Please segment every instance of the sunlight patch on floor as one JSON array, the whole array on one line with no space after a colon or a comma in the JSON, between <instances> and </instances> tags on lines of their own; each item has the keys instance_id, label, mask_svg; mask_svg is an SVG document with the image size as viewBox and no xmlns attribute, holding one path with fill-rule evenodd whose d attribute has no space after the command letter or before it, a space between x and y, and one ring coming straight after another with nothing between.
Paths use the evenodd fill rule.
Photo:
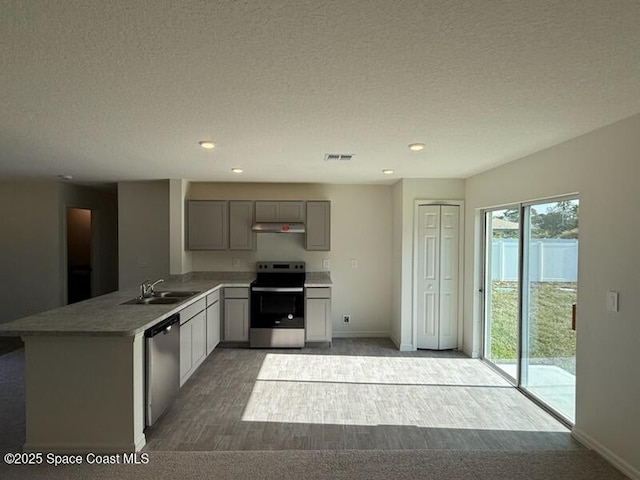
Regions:
<instances>
[{"instance_id":1,"label":"sunlight patch on floor","mask_svg":"<svg viewBox=\"0 0 640 480\"><path fill-rule=\"evenodd\" d=\"M448 358L344 356L320 355L267 354L261 368L242 417L243 421L351 425L400 425L430 428L535 431L566 431L565 427L534 405L497 374L477 360Z\"/></svg>"}]
</instances>

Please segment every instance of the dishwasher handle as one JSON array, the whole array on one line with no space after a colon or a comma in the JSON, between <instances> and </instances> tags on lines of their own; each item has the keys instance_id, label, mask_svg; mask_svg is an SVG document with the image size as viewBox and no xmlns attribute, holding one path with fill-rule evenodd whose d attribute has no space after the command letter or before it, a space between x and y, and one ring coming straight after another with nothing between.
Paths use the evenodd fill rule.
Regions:
<instances>
[{"instance_id":1,"label":"dishwasher handle","mask_svg":"<svg viewBox=\"0 0 640 480\"><path fill-rule=\"evenodd\" d=\"M177 313L163 320L145 331L145 337L150 338L162 333L171 331L172 325L179 324L180 320L180 315L181 314Z\"/></svg>"}]
</instances>

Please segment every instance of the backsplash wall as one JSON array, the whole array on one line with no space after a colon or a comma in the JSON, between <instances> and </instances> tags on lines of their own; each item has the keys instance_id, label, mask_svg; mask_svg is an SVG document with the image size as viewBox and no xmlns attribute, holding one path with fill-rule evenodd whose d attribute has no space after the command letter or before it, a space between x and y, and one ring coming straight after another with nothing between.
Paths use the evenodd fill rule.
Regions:
<instances>
[{"instance_id":1,"label":"backsplash wall","mask_svg":"<svg viewBox=\"0 0 640 480\"><path fill-rule=\"evenodd\" d=\"M186 199L250 200L331 200L331 252L309 252L304 249L304 234L283 234L267 233L257 234L257 251L198 251L186 252L190 256L192 271L255 271L255 262L260 261L291 260L307 262L307 271L322 271L322 260L329 259L332 282L332 312L334 336L389 336L391 309L391 186L381 185L289 184L260 184L190 182L187 187ZM342 314L351 314L351 323L345 325L342 321ZM239 259L239 267L233 268L233 258ZM357 260L357 268L352 268L352 260Z\"/></svg>"}]
</instances>

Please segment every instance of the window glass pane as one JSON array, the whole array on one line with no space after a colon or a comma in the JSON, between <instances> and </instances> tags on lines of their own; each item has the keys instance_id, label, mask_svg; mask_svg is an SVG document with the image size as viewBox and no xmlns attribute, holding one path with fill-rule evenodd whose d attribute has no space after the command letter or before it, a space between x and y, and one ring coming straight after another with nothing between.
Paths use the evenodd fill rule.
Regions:
<instances>
[{"instance_id":1,"label":"window glass pane","mask_svg":"<svg viewBox=\"0 0 640 480\"><path fill-rule=\"evenodd\" d=\"M577 299L578 231L579 202L575 199L526 206L525 212L523 308L523 328L521 386L572 422L575 417L575 369L576 335L572 321L572 312Z\"/></svg>"},{"instance_id":2,"label":"window glass pane","mask_svg":"<svg viewBox=\"0 0 640 480\"><path fill-rule=\"evenodd\" d=\"M485 344L484 357L513 379L517 379L518 329L519 302L518 300L520 223L518 207L487 212L485 216L487 236L486 240L485 319Z\"/></svg>"}]
</instances>

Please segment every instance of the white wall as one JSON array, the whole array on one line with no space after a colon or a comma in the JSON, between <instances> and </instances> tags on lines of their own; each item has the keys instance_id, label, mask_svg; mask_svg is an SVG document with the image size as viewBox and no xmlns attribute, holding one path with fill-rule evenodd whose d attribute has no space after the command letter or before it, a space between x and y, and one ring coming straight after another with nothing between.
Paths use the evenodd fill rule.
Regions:
<instances>
[{"instance_id":1,"label":"white wall","mask_svg":"<svg viewBox=\"0 0 640 480\"><path fill-rule=\"evenodd\" d=\"M0 315L0 322L5 322L62 305L61 256L62 241L59 204L60 198L59 184L53 182L13 182L0 184L0 196L2 233L0 237L0 301L2 308Z\"/></svg>"},{"instance_id":2,"label":"white wall","mask_svg":"<svg viewBox=\"0 0 640 480\"><path fill-rule=\"evenodd\" d=\"M168 180L155 181L125 182L118 183L118 239L119 289L134 287L148 279L152 281L159 278L167 279L170 271L170 212L169 203L170 193Z\"/></svg>"},{"instance_id":3,"label":"white wall","mask_svg":"<svg viewBox=\"0 0 640 480\"><path fill-rule=\"evenodd\" d=\"M392 191L392 293L392 311L390 336L395 345L400 349L402 342L402 284L403 252L402 248L403 242L403 181L401 180L393 184Z\"/></svg>"},{"instance_id":4,"label":"white wall","mask_svg":"<svg viewBox=\"0 0 640 480\"><path fill-rule=\"evenodd\" d=\"M321 271L323 259L329 259L333 289L332 303L333 329L334 336L388 336L390 329L391 305L391 271L392 207L390 186L312 184L250 184L194 183L188 185L187 199L261 200L331 200L331 252L309 252L304 249L304 234L258 234L256 252L229 251L217 252L191 251L193 271L232 271L232 257L240 259L239 271L255 271L255 261L286 260L306 261L308 271ZM345 325L342 321L342 314L351 314L351 323ZM359 266L355 269L351 268L351 259L357 259Z\"/></svg>"},{"instance_id":5,"label":"white wall","mask_svg":"<svg viewBox=\"0 0 640 480\"><path fill-rule=\"evenodd\" d=\"M116 243L115 224L116 213L115 197L108 191L80 187L54 182L2 182L0 186L0 195L2 235L0 236L0 301L3 307L0 316L0 322L12 320L61 306L66 304L66 206L90 208L96 212L93 235L96 264L96 295L117 288L115 261Z\"/></svg>"},{"instance_id":6,"label":"white wall","mask_svg":"<svg viewBox=\"0 0 640 480\"><path fill-rule=\"evenodd\" d=\"M401 350L411 350L413 342L413 314L412 310L413 266L414 212L415 200L463 200L465 195L465 181L458 179L403 179L395 184L393 188L393 215L394 233L393 250L392 255L394 260L393 273L394 282L393 295L393 304L392 339Z\"/></svg>"},{"instance_id":7,"label":"white wall","mask_svg":"<svg viewBox=\"0 0 640 480\"><path fill-rule=\"evenodd\" d=\"M169 236L170 258L170 273L177 275L188 273L192 270L192 252L185 250L185 238L186 216L185 198L188 186L188 182L183 179L173 179L169 181L170 196L169 205L170 237Z\"/></svg>"},{"instance_id":8,"label":"white wall","mask_svg":"<svg viewBox=\"0 0 640 480\"><path fill-rule=\"evenodd\" d=\"M467 179L466 200L466 263L464 339L465 352L479 353L481 336L478 294L479 240L479 208L578 192L580 196L580 220L579 283L577 309L577 397L575 434L589 442L624 468L640 477L640 416L637 411L640 400L637 352L640 348L640 295L638 279L640 268L640 218L637 211L640 201L640 114L522 159ZM617 314L605 310L605 294L609 289L620 292L620 309Z\"/></svg>"}]
</instances>

